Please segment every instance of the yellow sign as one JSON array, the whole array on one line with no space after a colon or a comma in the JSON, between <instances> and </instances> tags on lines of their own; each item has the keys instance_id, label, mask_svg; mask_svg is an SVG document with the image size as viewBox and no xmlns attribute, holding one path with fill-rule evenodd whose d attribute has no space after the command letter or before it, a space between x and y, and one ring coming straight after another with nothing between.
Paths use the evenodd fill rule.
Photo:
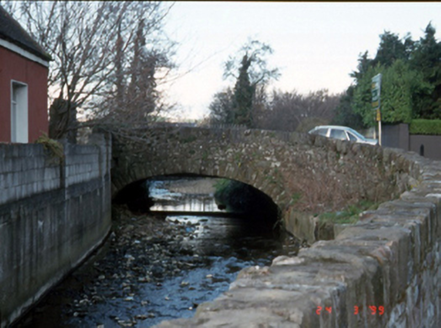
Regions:
<instances>
[{"instance_id":1,"label":"yellow sign","mask_svg":"<svg viewBox=\"0 0 441 328\"><path fill-rule=\"evenodd\" d=\"M378 108L376 112L376 119L377 121L381 121L381 115L380 108Z\"/></svg>"}]
</instances>

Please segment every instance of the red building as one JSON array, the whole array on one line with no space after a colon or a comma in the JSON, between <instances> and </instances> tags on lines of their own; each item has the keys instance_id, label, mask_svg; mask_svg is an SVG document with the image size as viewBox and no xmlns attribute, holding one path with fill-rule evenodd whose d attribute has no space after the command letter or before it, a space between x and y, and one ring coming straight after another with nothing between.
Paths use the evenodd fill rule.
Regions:
<instances>
[{"instance_id":1,"label":"red building","mask_svg":"<svg viewBox=\"0 0 441 328\"><path fill-rule=\"evenodd\" d=\"M35 141L43 132L48 133L48 113L47 80L50 57L36 41L0 6L0 142L9 142L26 143Z\"/></svg>"}]
</instances>

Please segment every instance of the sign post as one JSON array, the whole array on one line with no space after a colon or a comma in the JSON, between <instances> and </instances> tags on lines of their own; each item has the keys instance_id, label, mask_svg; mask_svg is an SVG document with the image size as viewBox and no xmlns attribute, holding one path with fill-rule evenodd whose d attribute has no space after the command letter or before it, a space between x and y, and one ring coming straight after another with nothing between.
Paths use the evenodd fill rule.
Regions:
<instances>
[{"instance_id":1,"label":"sign post","mask_svg":"<svg viewBox=\"0 0 441 328\"><path fill-rule=\"evenodd\" d=\"M381 86L381 81L382 75L380 74L382 73L378 74L372 78L371 90L372 94L372 109L377 111L376 112L376 120L378 123L379 140L379 144L382 145L381 118L380 102Z\"/></svg>"}]
</instances>

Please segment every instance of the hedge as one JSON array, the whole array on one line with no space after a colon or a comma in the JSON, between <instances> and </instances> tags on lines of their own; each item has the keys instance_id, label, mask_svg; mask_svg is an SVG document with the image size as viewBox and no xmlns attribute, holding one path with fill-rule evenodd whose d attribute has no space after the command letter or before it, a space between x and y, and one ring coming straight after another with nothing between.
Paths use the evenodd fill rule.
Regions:
<instances>
[{"instance_id":1,"label":"hedge","mask_svg":"<svg viewBox=\"0 0 441 328\"><path fill-rule=\"evenodd\" d=\"M413 119L409 127L409 132L410 134L419 135L441 135L441 120L435 120L417 119Z\"/></svg>"}]
</instances>

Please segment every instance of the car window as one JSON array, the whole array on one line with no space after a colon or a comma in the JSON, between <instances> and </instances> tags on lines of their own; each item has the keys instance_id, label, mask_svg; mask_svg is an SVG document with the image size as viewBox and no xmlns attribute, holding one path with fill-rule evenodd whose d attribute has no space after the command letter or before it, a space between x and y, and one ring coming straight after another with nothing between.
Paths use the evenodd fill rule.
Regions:
<instances>
[{"instance_id":1,"label":"car window","mask_svg":"<svg viewBox=\"0 0 441 328\"><path fill-rule=\"evenodd\" d=\"M317 130L317 134L323 136L327 136L327 130L329 129L325 128L321 128Z\"/></svg>"},{"instance_id":2,"label":"car window","mask_svg":"<svg viewBox=\"0 0 441 328\"><path fill-rule=\"evenodd\" d=\"M347 140L347 138L345 132L346 131L335 129L331 129L330 137L336 139Z\"/></svg>"},{"instance_id":3,"label":"car window","mask_svg":"<svg viewBox=\"0 0 441 328\"><path fill-rule=\"evenodd\" d=\"M358 137L358 139L365 140L365 137L356 131L351 129L350 128L350 132L354 134L354 135Z\"/></svg>"},{"instance_id":4,"label":"car window","mask_svg":"<svg viewBox=\"0 0 441 328\"><path fill-rule=\"evenodd\" d=\"M349 140L352 141L357 141L357 139L352 133L348 132L347 133L349 137Z\"/></svg>"}]
</instances>

